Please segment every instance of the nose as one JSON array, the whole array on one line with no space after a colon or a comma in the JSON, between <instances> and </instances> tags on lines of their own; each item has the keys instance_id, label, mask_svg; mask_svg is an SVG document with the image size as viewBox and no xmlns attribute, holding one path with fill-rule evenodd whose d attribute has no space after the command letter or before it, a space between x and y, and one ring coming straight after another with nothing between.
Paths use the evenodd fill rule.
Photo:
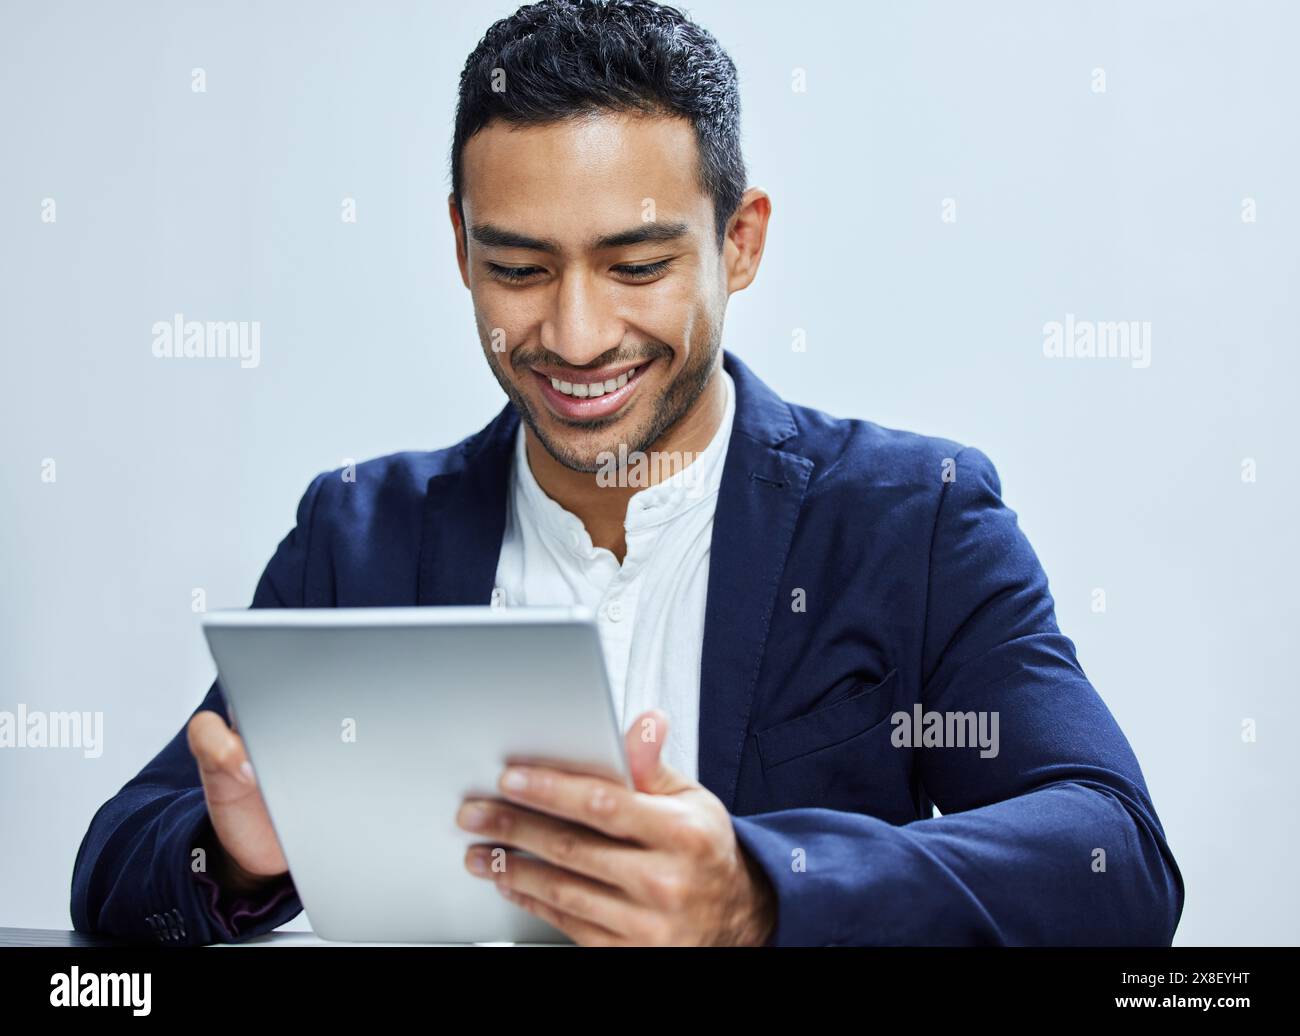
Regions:
<instances>
[{"instance_id":1,"label":"nose","mask_svg":"<svg viewBox=\"0 0 1300 1036\"><path fill-rule=\"evenodd\" d=\"M541 344L574 367L585 366L617 347L624 337L625 328L606 289L587 270L570 268L561 275L550 303L550 310L542 322Z\"/></svg>"}]
</instances>

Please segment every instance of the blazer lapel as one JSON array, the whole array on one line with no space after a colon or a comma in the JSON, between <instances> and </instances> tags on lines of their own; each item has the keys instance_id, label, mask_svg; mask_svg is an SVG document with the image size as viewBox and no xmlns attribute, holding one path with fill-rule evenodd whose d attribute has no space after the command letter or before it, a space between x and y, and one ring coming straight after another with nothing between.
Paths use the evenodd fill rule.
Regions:
<instances>
[{"instance_id":1,"label":"blazer lapel","mask_svg":"<svg viewBox=\"0 0 1300 1036\"><path fill-rule=\"evenodd\" d=\"M735 415L715 511L710 558L701 670L698 777L730 810L734 804L742 751L767 635L793 533L814 463L807 458L776 447L797 435L790 408L731 353L724 351L724 367L732 375L736 391Z\"/></svg>"},{"instance_id":2,"label":"blazer lapel","mask_svg":"<svg viewBox=\"0 0 1300 1036\"><path fill-rule=\"evenodd\" d=\"M489 605L505 527L507 495L518 415L509 402L488 426L459 446L458 455L449 462L447 471L429 479L425 500L417 586L418 605Z\"/></svg>"}]
</instances>

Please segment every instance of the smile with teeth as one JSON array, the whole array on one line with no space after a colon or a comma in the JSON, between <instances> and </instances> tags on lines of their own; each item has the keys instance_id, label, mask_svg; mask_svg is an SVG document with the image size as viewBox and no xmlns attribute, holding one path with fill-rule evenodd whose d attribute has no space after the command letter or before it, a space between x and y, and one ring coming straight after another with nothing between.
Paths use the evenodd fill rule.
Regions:
<instances>
[{"instance_id":1,"label":"smile with teeth","mask_svg":"<svg viewBox=\"0 0 1300 1036\"><path fill-rule=\"evenodd\" d=\"M579 398L597 397L607 393L611 393L624 386L636 375L638 368L633 368L616 377L603 382L579 383L572 383L552 377L549 380L553 388L563 394Z\"/></svg>"}]
</instances>

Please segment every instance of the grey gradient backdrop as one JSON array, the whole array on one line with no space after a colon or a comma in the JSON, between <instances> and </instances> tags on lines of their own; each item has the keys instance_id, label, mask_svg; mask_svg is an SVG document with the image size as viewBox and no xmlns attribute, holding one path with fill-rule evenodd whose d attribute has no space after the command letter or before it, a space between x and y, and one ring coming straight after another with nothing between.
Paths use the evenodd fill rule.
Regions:
<instances>
[{"instance_id":1,"label":"grey gradient backdrop","mask_svg":"<svg viewBox=\"0 0 1300 1036\"><path fill-rule=\"evenodd\" d=\"M1178 944L1297 942L1296 586L1294 433L1300 254L1297 9L1292 3L853 3L699 2L689 9L718 36L741 70L749 180L772 193L774 209L763 269L729 309L724 342L789 400L974 444L989 454L1050 576L1061 624L1135 748L1188 886ZM106 749L93 761L72 750L0 749L0 925L67 927L72 860L92 813L179 730L214 676L190 601L204 587L209 607L245 606L310 477L347 459L449 444L483 425L504 401L478 349L468 295L457 277L444 203L455 83L467 52L508 3L6 3L0 21L0 337L3 344L0 709L103 710ZM153 358L151 325L179 311L191 319L261 321L262 364ZM1044 358L1043 324L1066 317L1152 322L1152 364ZM358 222L340 220L345 197L356 198ZM194 67L206 70L207 93L190 90ZM56 200L57 222L41 222L43 198ZM956 199L957 222L941 221L943 198ZM1257 222L1242 222L1242 199L1256 199ZM41 482L43 459L56 459L57 482ZM1242 459L1255 458L1257 482L1242 482ZM1258 741L1242 743L1245 718L1257 721ZM806 329L807 352L792 351L794 328ZM807 92L792 91L794 69L806 69ZM1106 612L1092 611L1093 589L1105 589Z\"/></svg>"}]
</instances>

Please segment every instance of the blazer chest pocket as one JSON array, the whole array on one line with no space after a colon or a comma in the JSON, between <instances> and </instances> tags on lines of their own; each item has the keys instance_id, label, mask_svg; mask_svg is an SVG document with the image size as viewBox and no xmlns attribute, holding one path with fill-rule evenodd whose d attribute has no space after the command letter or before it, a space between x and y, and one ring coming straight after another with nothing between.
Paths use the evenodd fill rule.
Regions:
<instances>
[{"instance_id":1,"label":"blazer chest pocket","mask_svg":"<svg viewBox=\"0 0 1300 1036\"><path fill-rule=\"evenodd\" d=\"M877 683L869 685L841 700L755 733L762 767L766 770L788 761L841 743L857 737L885 719L891 711L898 671L896 667Z\"/></svg>"}]
</instances>

